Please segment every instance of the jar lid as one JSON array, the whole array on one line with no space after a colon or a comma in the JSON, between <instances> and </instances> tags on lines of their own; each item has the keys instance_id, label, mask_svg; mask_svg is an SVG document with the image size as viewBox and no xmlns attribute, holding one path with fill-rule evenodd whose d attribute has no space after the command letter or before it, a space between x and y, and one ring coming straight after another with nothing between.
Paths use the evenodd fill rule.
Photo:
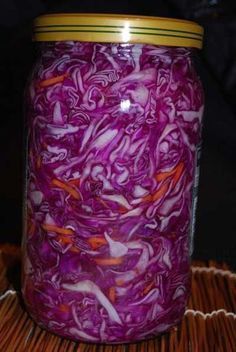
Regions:
<instances>
[{"instance_id":1,"label":"jar lid","mask_svg":"<svg viewBox=\"0 0 236 352\"><path fill-rule=\"evenodd\" d=\"M83 14L71 13L63 14L48 14L37 17L34 22L34 28L33 41L74 41L99 42L122 43L139 43L168 46L202 48L203 34L203 28L196 23L191 21L168 18L143 16L127 15L95 14Z\"/></svg>"}]
</instances>

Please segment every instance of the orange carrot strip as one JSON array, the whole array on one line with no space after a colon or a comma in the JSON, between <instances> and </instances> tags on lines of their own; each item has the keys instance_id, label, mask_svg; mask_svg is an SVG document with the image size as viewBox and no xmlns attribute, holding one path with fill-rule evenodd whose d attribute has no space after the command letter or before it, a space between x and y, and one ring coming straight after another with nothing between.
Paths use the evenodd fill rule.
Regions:
<instances>
[{"instance_id":1,"label":"orange carrot strip","mask_svg":"<svg viewBox=\"0 0 236 352\"><path fill-rule=\"evenodd\" d=\"M153 288L154 284L153 280L152 282L145 287L142 293L144 294L142 295L145 295Z\"/></svg>"},{"instance_id":2,"label":"orange carrot strip","mask_svg":"<svg viewBox=\"0 0 236 352\"><path fill-rule=\"evenodd\" d=\"M70 249L70 251L76 253L80 253L80 249L73 245Z\"/></svg>"},{"instance_id":3,"label":"orange carrot strip","mask_svg":"<svg viewBox=\"0 0 236 352\"><path fill-rule=\"evenodd\" d=\"M150 194L144 197L143 196L143 201L155 201L162 197L167 191L169 186L169 182L164 182L166 183L163 183L159 189L154 193L150 195Z\"/></svg>"},{"instance_id":4,"label":"orange carrot strip","mask_svg":"<svg viewBox=\"0 0 236 352\"><path fill-rule=\"evenodd\" d=\"M158 173L155 178L158 182L160 182L164 180L170 176L172 176L175 172L176 167L175 169L174 167L174 169L170 171L162 172Z\"/></svg>"},{"instance_id":5,"label":"orange carrot strip","mask_svg":"<svg viewBox=\"0 0 236 352\"><path fill-rule=\"evenodd\" d=\"M169 182L165 182L167 183L163 183L163 184L152 196L153 201L155 201L159 199L164 196L167 191L169 186Z\"/></svg>"},{"instance_id":6,"label":"orange carrot strip","mask_svg":"<svg viewBox=\"0 0 236 352\"><path fill-rule=\"evenodd\" d=\"M172 179L172 187L174 188L176 185L182 174L184 168L184 164L185 163L181 162L172 170L167 172L160 173L156 176L156 180L159 182L164 181L164 182L161 186L154 194L150 194L144 197L143 196L143 201L155 201L159 199L163 196L164 196L167 191L168 191L169 185ZM167 180L170 176L172 176L174 177L168 180Z\"/></svg>"},{"instance_id":7,"label":"orange carrot strip","mask_svg":"<svg viewBox=\"0 0 236 352\"><path fill-rule=\"evenodd\" d=\"M173 189L179 180L183 172L184 168L184 164L185 163L181 162L177 165L176 169L175 174L173 178Z\"/></svg>"},{"instance_id":8,"label":"orange carrot strip","mask_svg":"<svg viewBox=\"0 0 236 352\"><path fill-rule=\"evenodd\" d=\"M117 265L121 264L123 260L123 257L119 257L115 258L96 258L94 259L97 264L100 265L104 266Z\"/></svg>"},{"instance_id":9,"label":"orange carrot strip","mask_svg":"<svg viewBox=\"0 0 236 352\"><path fill-rule=\"evenodd\" d=\"M70 229L58 227L58 226L46 224L42 224L42 227L45 231L58 233L64 235L73 235L74 233L74 231Z\"/></svg>"},{"instance_id":10,"label":"orange carrot strip","mask_svg":"<svg viewBox=\"0 0 236 352\"><path fill-rule=\"evenodd\" d=\"M58 241L63 244L65 245L69 244L73 244L72 245L69 249L71 252L78 253L80 252L80 249L76 247L73 243L73 239L67 235L60 234L59 236L58 234Z\"/></svg>"},{"instance_id":11,"label":"orange carrot strip","mask_svg":"<svg viewBox=\"0 0 236 352\"><path fill-rule=\"evenodd\" d=\"M174 178L180 175L182 172L184 165L183 161L182 163L181 161L175 168L170 171L162 172L158 173L155 178L158 182L162 181L171 176L174 175Z\"/></svg>"},{"instance_id":12,"label":"orange carrot strip","mask_svg":"<svg viewBox=\"0 0 236 352\"><path fill-rule=\"evenodd\" d=\"M52 182L52 184L66 191L67 192L73 197L78 200L80 200L80 195L73 187L69 185L65 182L63 180L63 182L57 179L53 179Z\"/></svg>"},{"instance_id":13,"label":"orange carrot strip","mask_svg":"<svg viewBox=\"0 0 236 352\"><path fill-rule=\"evenodd\" d=\"M60 234L58 237L58 241L61 243L66 244L71 244L72 242L72 238L67 236L69 235L67 234L68 235L64 235Z\"/></svg>"},{"instance_id":14,"label":"orange carrot strip","mask_svg":"<svg viewBox=\"0 0 236 352\"><path fill-rule=\"evenodd\" d=\"M95 198L95 199L102 204L105 208L110 209L110 208L104 200L98 197Z\"/></svg>"},{"instance_id":15,"label":"orange carrot strip","mask_svg":"<svg viewBox=\"0 0 236 352\"><path fill-rule=\"evenodd\" d=\"M43 88L48 87L52 85L56 85L55 84L63 82L66 77L68 77L68 74L64 74L62 75L61 75L47 79L43 80L38 84L40 88Z\"/></svg>"},{"instance_id":16,"label":"orange carrot strip","mask_svg":"<svg viewBox=\"0 0 236 352\"><path fill-rule=\"evenodd\" d=\"M143 196L143 201L152 201L152 195L150 194L148 195L144 197Z\"/></svg>"},{"instance_id":17,"label":"orange carrot strip","mask_svg":"<svg viewBox=\"0 0 236 352\"><path fill-rule=\"evenodd\" d=\"M41 158L39 155L36 162L36 167L39 169L41 166Z\"/></svg>"},{"instance_id":18,"label":"orange carrot strip","mask_svg":"<svg viewBox=\"0 0 236 352\"><path fill-rule=\"evenodd\" d=\"M116 294L115 287L111 287L109 290L109 291L108 295L111 302L114 303L116 299Z\"/></svg>"},{"instance_id":19,"label":"orange carrot strip","mask_svg":"<svg viewBox=\"0 0 236 352\"><path fill-rule=\"evenodd\" d=\"M93 248L91 249L96 249L106 244L107 244L107 242L105 238L101 237L92 237L88 239L88 241L90 245Z\"/></svg>"},{"instance_id":20,"label":"orange carrot strip","mask_svg":"<svg viewBox=\"0 0 236 352\"><path fill-rule=\"evenodd\" d=\"M80 185L80 179L78 178L76 179L74 179L67 182L71 185L78 186Z\"/></svg>"},{"instance_id":21,"label":"orange carrot strip","mask_svg":"<svg viewBox=\"0 0 236 352\"><path fill-rule=\"evenodd\" d=\"M128 212L129 211L126 207L122 206L120 206L118 210L119 213L124 214Z\"/></svg>"},{"instance_id":22,"label":"orange carrot strip","mask_svg":"<svg viewBox=\"0 0 236 352\"><path fill-rule=\"evenodd\" d=\"M69 309L68 305L64 304L60 304L59 307L60 311L64 312L68 312L69 310Z\"/></svg>"},{"instance_id":23,"label":"orange carrot strip","mask_svg":"<svg viewBox=\"0 0 236 352\"><path fill-rule=\"evenodd\" d=\"M121 279L116 279L116 282L117 286L121 286L124 285L125 281Z\"/></svg>"}]
</instances>

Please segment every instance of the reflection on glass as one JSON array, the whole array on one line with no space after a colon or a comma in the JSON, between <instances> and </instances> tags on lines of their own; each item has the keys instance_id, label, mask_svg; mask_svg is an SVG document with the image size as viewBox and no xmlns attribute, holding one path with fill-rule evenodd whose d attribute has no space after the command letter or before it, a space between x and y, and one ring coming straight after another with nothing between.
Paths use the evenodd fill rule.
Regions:
<instances>
[{"instance_id":1,"label":"reflection on glass","mask_svg":"<svg viewBox=\"0 0 236 352\"><path fill-rule=\"evenodd\" d=\"M120 109L125 112L129 110L131 103L129 99L125 99L127 100L122 100L120 104Z\"/></svg>"},{"instance_id":2,"label":"reflection on glass","mask_svg":"<svg viewBox=\"0 0 236 352\"><path fill-rule=\"evenodd\" d=\"M131 36L130 35L130 31L129 24L127 23L125 23L124 28L122 30L122 40L123 42L127 42L129 41Z\"/></svg>"}]
</instances>

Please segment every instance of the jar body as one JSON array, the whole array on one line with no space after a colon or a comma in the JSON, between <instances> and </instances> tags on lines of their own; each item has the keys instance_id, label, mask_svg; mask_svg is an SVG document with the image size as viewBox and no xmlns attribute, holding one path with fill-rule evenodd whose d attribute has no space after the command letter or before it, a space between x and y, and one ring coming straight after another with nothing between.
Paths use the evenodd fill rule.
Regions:
<instances>
[{"instance_id":1,"label":"jar body","mask_svg":"<svg viewBox=\"0 0 236 352\"><path fill-rule=\"evenodd\" d=\"M22 293L29 312L40 325L64 337L92 342L118 343L135 341L154 336L177 324L183 316L190 288L190 235L193 212L194 177L196 170L197 151L201 137L201 123L203 108L203 94L201 85L192 64L190 51L183 48L170 48L136 44L107 44L72 42L58 42L43 45L42 54L35 66L27 92L28 149L25 206L26 211L23 244L24 251Z\"/></svg>"}]
</instances>

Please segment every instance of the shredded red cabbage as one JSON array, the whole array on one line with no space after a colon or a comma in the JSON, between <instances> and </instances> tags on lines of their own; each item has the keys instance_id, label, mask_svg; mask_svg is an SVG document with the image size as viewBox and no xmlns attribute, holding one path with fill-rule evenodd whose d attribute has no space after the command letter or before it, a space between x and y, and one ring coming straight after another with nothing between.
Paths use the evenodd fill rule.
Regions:
<instances>
[{"instance_id":1,"label":"shredded red cabbage","mask_svg":"<svg viewBox=\"0 0 236 352\"><path fill-rule=\"evenodd\" d=\"M56 333L66 337L93 342L128 342L150 337L167 330L182 318L189 293L189 237L192 206L193 183L196 161L196 147L200 142L203 95L201 84L193 68L190 50L182 48L170 48L147 45L83 43L77 42L58 42L51 44L43 44L41 57L35 67L27 93L28 119L28 166L26 203L27 213L27 224L24 236L23 294L30 313L39 324Z\"/></svg>"}]
</instances>

